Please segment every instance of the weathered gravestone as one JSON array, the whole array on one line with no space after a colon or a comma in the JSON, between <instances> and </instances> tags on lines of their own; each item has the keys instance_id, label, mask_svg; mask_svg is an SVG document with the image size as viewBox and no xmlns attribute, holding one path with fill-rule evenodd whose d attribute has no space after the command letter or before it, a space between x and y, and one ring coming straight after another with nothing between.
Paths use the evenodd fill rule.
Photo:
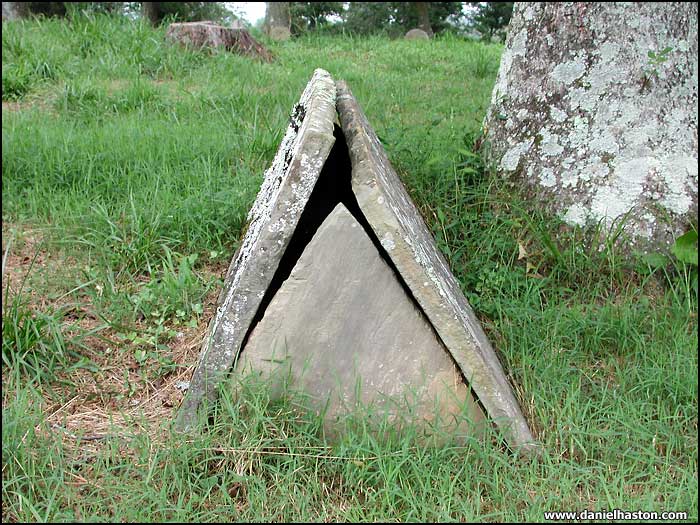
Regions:
<instances>
[{"instance_id":1,"label":"weathered gravestone","mask_svg":"<svg viewBox=\"0 0 700 525\"><path fill-rule=\"evenodd\" d=\"M307 393L319 407L324 407L327 428L358 405L372 404L390 418L400 414L393 407L409 402L418 421L432 422L461 434L475 433L484 415L494 420L512 447L527 452L538 449L495 353L425 225L348 87L342 82L335 83L325 71L317 70L293 111L286 134L249 215L249 225L241 247L233 259L212 325L177 421L179 429L190 428L199 415L207 414L202 402L215 399L216 386L233 370L238 378L255 372L268 380L273 393L288 384Z\"/></svg>"},{"instance_id":2,"label":"weathered gravestone","mask_svg":"<svg viewBox=\"0 0 700 525\"><path fill-rule=\"evenodd\" d=\"M447 352L420 310L414 304L361 225L340 202L322 224L302 254L288 278L276 293L258 325L254 328L237 364L236 371L241 374L256 372L272 380L272 387L278 389L290 381L323 407L330 392L331 397L325 417L329 427L352 408L373 406L393 420L401 417L403 411L411 409L427 421L441 415L440 426L470 434L469 422L478 423L484 416ZM469 418L460 417L464 406ZM442 409L436 415L435 403Z\"/></svg>"}]
</instances>

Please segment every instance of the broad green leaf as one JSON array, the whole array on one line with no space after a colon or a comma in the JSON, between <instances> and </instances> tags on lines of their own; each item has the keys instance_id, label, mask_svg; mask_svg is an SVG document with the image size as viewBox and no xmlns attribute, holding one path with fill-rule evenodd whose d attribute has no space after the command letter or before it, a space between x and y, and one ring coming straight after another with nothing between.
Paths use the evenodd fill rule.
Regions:
<instances>
[{"instance_id":1,"label":"broad green leaf","mask_svg":"<svg viewBox=\"0 0 700 525\"><path fill-rule=\"evenodd\" d=\"M642 256L645 263L654 269L660 268L664 266L669 263L669 258L663 254L657 253L650 253Z\"/></svg>"},{"instance_id":2,"label":"broad green leaf","mask_svg":"<svg viewBox=\"0 0 700 525\"><path fill-rule=\"evenodd\" d=\"M691 230L680 237L676 240L671 250L674 255L682 262L696 266L698 265L698 243L697 245L698 237L697 232Z\"/></svg>"}]
</instances>

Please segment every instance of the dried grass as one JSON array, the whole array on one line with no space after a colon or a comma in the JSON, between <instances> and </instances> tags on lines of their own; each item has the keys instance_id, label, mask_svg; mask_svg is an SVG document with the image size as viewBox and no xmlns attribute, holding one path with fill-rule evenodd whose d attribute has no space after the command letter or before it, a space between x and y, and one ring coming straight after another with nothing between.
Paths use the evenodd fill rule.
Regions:
<instances>
[{"instance_id":1,"label":"dried grass","mask_svg":"<svg viewBox=\"0 0 700 525\"><path fill-rule=\"evenodd\" d=\"M139 364L127 343L119 339L115 330L107 326L93 313L89 301L78 304L64 297L55 302L31 289L22 292L30 307L41 309L52 307L68 306L64 319L64 334L67 339L89 331L98 332L83 339L81 352L95 367L59 372L57 382L50 387L41 389L43 422L34 429L39 435L60 437L66 446L66 451L81 454L91 450L95 452L109 440L115 439L126 443L138 435L146 435L155 443L163 443L167 437L170 424L184 396L182 385L190 380L207 329L208 321L214 313L218 290L211 290L205 299L203 313L196 328L168 327L179 330L178 335L167 343L170 349L169 356L176 366L175 371L160 376L155 369L158 365L150 360ZM18 293L28 272L55 272L70 266L73 261L59 254L52 254L46 250L40 232L27 230L20 233L21 242L14 243L7 254L3 276L3 295L7 284L10 294ZM204 275L221 277L226 270L226 264L216 262L201 270ZM6 248L5 241L9 237L10 225L3 225L3 254ZM137 329L146 329L146 323L137 323ZM3 407L10 401L3 396ZM3 384L8 383L3 372Z\"/></svg>"}]
</instances>

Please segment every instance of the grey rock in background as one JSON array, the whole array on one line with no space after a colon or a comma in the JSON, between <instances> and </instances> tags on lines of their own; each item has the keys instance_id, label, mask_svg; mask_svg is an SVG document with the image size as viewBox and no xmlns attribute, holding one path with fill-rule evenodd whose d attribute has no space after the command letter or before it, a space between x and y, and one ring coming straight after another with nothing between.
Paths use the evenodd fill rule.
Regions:
<instances>
[{"instance_id":1,"label":"grey rock in background","mask_svg":"<svg viewBox=\"0 0 700 525\"><path fill-rule=\"evenodd\" d=\"M421 29L411 29L406 33L404 38L407 40L430 40L430 37L427 32Z\"/></svg>"}]
</instances>

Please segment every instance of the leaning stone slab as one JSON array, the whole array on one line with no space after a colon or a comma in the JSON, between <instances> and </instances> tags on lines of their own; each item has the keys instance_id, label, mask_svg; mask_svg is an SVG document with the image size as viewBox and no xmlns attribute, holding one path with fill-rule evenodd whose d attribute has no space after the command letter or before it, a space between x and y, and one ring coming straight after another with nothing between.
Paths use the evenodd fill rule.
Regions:
<instances>
[{"instance_id":1,"label":"leaning stone slab","mask_svg":"<svg viewBox=\"0 0 700 525\"><path fill-rule=\"evenodd\" d=\"M305 392L313 409L324 409L326 433L334 436L345 415L361 407L372 407L378 419L386 417L395 426L400 426L402 417L410 412L412 422L463 437L474 435L484 417L448 353L438 339L426 318L406 293L393 272L361 225L342 204L338 204L322 224L298 260L289 277L278 290L242 351L236 365L236 376L245 378L254 373L269 382L272 397L282 396L286 387Z\"/></svg>"},{"instance_id":2,"label":"leaning stone slab","mask_svg":"<svg viewBox=\"0 0 700 525\"><path fill-rule=\"evenodd\" d=\"M456 280L386 155L382 146L354 97L345 83L340 80L337 84L337 109L347 144L352 165L352 187L361 210L416 300L460 368L490 417L499 425L511 446L524 452L536 451L538 448L518 405L499 361L478 320L473 313Z\"/></svg>"},{"instance_id":3,"label":"leaning stone slab","mask_svg":"<svg viewBox=\"0 0 700 525\"><path fill-rule=\"evenodd\" d=\"M335 103L336 91L334 82L326 71L317 69L304 91L298 104L294 107L288 128L271 166L266 173L260 191L248 216L248 227L240 247L230 265L216 313L211 323L201 351L199 361L176 421L176 429L186 430L192 426L204 400L214 400L216 396L215 386L230 370L247 332L295 229L334 142L333 130L336 117Z\"/></svg>"}]
</instances>

